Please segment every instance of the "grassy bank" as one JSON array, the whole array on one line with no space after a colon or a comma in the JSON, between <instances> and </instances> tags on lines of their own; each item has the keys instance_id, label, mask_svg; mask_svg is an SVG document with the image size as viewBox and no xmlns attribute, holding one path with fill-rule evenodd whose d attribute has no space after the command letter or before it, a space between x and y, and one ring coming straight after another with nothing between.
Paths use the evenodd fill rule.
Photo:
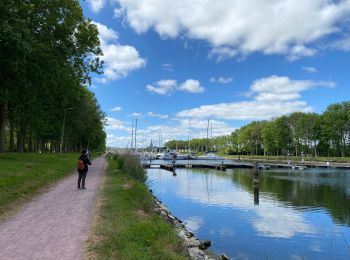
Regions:
<instances>
[{"instance_id":1,"label":"grassy bank","mask_svg":"<svg viewBox=\"0 0 350 260\"><path fill-rule=\"evenodd\" d=\"M145 174L143 169L139 166L138 162L129 157L115 157L108 160L108 167L100 199L101 203L98 210L96 222L88 245L89 259L187 259L182 245L173 228L157 215L153 211L153 201L144 183L145 179Z\"/></svg>"},{"instance_id":2,"label":"grassy bank","mask_svg":"<svg viewBox=\"0 0 350 260\"><path fill-rule=\"evenodd\" d=\"M69 174L74 170L77 162L78 154L65 154L61 155L55 154L19 153L5 153L0 155L0 216L2 216L11 209L22 203L30 200L35 195L39 193L41 189Z\"/></svg>"}]
</instances>

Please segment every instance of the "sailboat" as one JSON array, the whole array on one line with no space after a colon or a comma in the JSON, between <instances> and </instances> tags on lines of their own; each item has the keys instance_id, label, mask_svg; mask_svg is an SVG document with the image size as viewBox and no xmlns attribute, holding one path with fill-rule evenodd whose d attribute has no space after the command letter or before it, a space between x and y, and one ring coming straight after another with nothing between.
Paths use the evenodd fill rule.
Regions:
<instances>
[{"instance_id":1,"label":"sailboat","mask_svg":"<svg viewBox=\"0 0 350 260\"><path fill-rule=\"evenodd\" d=\"M197 159L202 160L223 160L224 158L220 156L215 154L214 152L210 152L208 151L209 131L209 121L208 119L207 132L207 139L206 150L207 150L205 155L199 156L198 155ZM211 136L212 134L212 129L211 131Z\"/></svg>"}]
</instances>

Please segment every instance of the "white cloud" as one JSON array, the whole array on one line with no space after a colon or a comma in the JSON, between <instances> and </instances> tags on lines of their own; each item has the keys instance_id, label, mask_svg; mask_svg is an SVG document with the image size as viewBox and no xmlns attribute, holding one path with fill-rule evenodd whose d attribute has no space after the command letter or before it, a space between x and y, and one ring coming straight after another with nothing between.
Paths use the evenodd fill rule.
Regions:
<instances>
[{"instance_id":1,"label":"white cloud","mask_svg":"<svg viewBox=\"0 0 350 260\"><path fill-rule=\"evenodd\" d=\"M148 112L146 115L150 117L155 117L160 119L164 119L168 118L168 115L156 114L152 112Z\"/></svg>"},{"instance_id":2,"label":"white cloud","mask_svg":"<svg viewBox=\"0 0 350 260\"><path fill-rule=\"evenodd\" d=\"M193 232L196 232L204 223L204 219L202 217L196 216L192 216L188 218L183 220L183 221L188 229Z\"/></svg>"},{"instance_id":3,"label":"white cloud","mask_svg":"<svg viewBox=\"0 0 350 260\"><path fill-rule=\"evenodd\" d=\"M228 59L230 59L238 56L239 52L235 49L231 47L225 46L215 46L217 47L213 47L213 48L209 53L208 57L211 59L216 59L217 62L222 62Z\"/></svg>"},{"instance_id":4,"label":"white cloud","mask_svg":"<svg viewBox=\"0 0 350 260\"><path fill-rule=\"evenodd\" d=\"M101 57L104 62L104 73L103 77L98 79L100 82L105 83L118 79L122 77L126 77L131 71L144 67L146 63L145 59L141 58L137 50L133 46L125 45L121 45L115 42L118 38L118 33L112 29L100 23L94 22L97 27L99 34L103 56Z\"/></svg>"},{"instance_id":5,"label":"white cloud","mask_svg":"<svg viewBox=\"0 0 350 260\"><path fill-rule=\"evenodd\" d=\"M134 112L128 116L135 117L142 117L142 113L137 112Z\"/></svg>"},{"instance_id":6,"label":"white cloud","mask_svg":"<svg viewBox=\"0 0 350 260\"><path fill-rule=\"evenodd\" d=\"M149 145L152 139L154 145L158 145L160 140L161 145L170 140L176 139L181 140L188 140L189 134L189 126L191 126L190 138L205 138L208 122L209 121L193 118L190 125L190 118L176 118L168 125L163 124L150 126L146 128L138 128L137 135L137 147L145 147ZM131 125L115 119L109 119L110 127L106 129L115 130L123 130L127 132L127 135L113 136L113 138L107 139L108 146L117 147L126 147L130 141ZM215 120L210 120L210 126L209 135L214 137L217 136L228 135L237 128L230 127L226 122ZM154 115L158 115L151 112L144 114L147 116Z\"/></svg>"},{"instance_id":7,"label":"white cloud","mask_svg":"<svg viewBox=\"0 0 350 260\"><path fill-rule=\"evenodd\" d=\"M87 0L87 2L89 5L91 9L94 13L98 13L101 9L103 9L106 3L106 0Z\"/></svg>"},{"instance_id":8,"label":"white cloud","mask_svg":"<svg viewBox=\"0 0 350 260\"><path fill-rule=\"evenodd\" d=\"M152 92L161 95L165 95L169 93L173 90L174 90L177 85L177 84L176 80L166 79L165 80L161 80L156 82L156 86L151 85L147 85L146 87L149 92Z\"/></svg>"},{"instance_id":9,"label":"white cloud","mask_svg":"<svg viewBox=\"0 0 350 260\"><path fill-rule=\"evenodd\" d=\"M117 130L129 131L129 129L124 122L121 121L117 119L109 117L107 117L107 124L106 129Z\"/></svg>"},{"instance_id":10,"label":"white cloud","mask_svg":"<svg viewBox=\"0 0 350 260\"><path fill-rule=\"evenodd\" d=\"M350 51L350 37L345 38L341 39L340 39L330 44L330 48L332 49L346 51Z\"/></svg>"},{"instance_id":11,"label":"white cloud","mask_svg":"<svg viewBox=\"0 0 350 260\"><path fill-rule=\"evenodd\" d=\"M118 106L116 107L115 107L111 109L110 110L110 111L115 112L121 111L122 109L122 107Z\"/></svg>"},{"instance_id":12,"label":"white cloud","mask_svg":"<svg viewBox=\"0 0 350 260\"><path fill-rule=\"evenodd\" d=\"M254 81L250 89L254 92L257 93L293 93L303 91L310 88L311 87L317 85L317 83L313 81L307 80L292 80L287 77L284 77L276 76L275 75L270 77L264 78Z\"/></svg>"},{"instance_id":13,"label":"white cloud","mask_svg":"<svg viewBox=\"0 0 350 260\"><path fill-rule=\"evenodd\" d=\"M296 45L291 48L289 54L288 52L287 59L290 61L295 61L300 59L304 57L309 57L314 56L317 54L317 50L316 49L308 48L303 45Z\"/></svg>"},{"instance_id":14,"label":"white cloud","mask_svg":"<svg viewBox=\"0 0 350 260\"><path fill-rule=\"evenodd\" d=\"M310 73L317 73L318 71L315 67L311 67L306 66L302 67L303 70Z\"/></svg>"},{"instance_id":15,"label":"white cloud","mask_svg":"<svg viewBox=\"0 0 350 260\"><path fill-rule=\"evenodd\" d=\"M214 118L230 120L264 120L298 111L305 112L311 112L314 110L304 101L300 100L301 96L300 93L307 90L318 86L323 87L335 87L335 83L330 81L295 80L292 80L287 77L272 76L254 81L250 87L249 97L253 100L230 103L223 103L211 105L204 105L193 109L181 111L177 113L177 117L188 117L188 114L195 118L206 118L210 117Z\"/></svg>"},{"instance_id":16,"label":"white cloud","mask_svg":"<svg viewBox=\"0 0 350 260\"><path fill-rule=\"evenodd\" d=\"M118 39L118 33L112 29L102 24L95 22L93 22L97 27L99 33L99 37L101 42L101 44L105 45L110 41L114 41Z\"/></svg>"},{"instance_id":17,"label":"white cloud","mask_svg":"<svg viewBox=\"0 0 350 260\"><path fill-rule=\"evenodd\" d=\"M193 93L200 93L204 92L204 87L200 86L200 82L198 80L188 79L179 86L178 89L182 91Z\"/></svg>"},{"instance_id":18,"label":"white cloud","mask_svg":"<svg viewBox=\"0 0 350 260\"><path fill-rule=\"evenodd\" d=\"M156 82L155 86L153 85L147 85L146 88L149 92L154 93L161 95L166 95L170 94L175 91L182 91L192 93L200 93L204 92L204 87L201 86L199 81L197 80L192 79L188 79L179 85L178 85L176 80L168 79L163 79L165 80L160 80Z\"/></svg>"},{"instance_id":19,"label":"white cloud","mask_svg":"<svg viewBox=\"0 0 350 260\"><path fill-rule=\"evenodd\" d=\"M172 37L185 36L191 39L205 40L210 43L213 48L213 54L220 54L222 59L226 56L224 52L230 57L240 54L245 55L254 52L260 52L266 54L283 54L293 60L306 56L316 55L316 51L310 46L323 37L332 34L336 37L343 29L343 21L348 16L350 9L350 0L333 1L327 0L273 0L269 1L253 0L248 1L244 0L223 0L219 1L199 0L194 1L180 0L176 1L170 0L157 1L153 0L119 0L122 12L119 8L118 14L124 16L130 26L138 33L143 33L153 28L161 37ZM227 48L222 51L222 47Z\"/></svg>"},{"instance_id":20,"label":"white cloud","mask_svg":"<svg viewBox=\"0 0 350 260\"><path fill-rule=\"evenodd\" d=\"M228 84L232 82L233 82L233 78L231 77L226 78L222 77L217 77L219 78L213 77L211 77L210 80L210 82L215 83Z\"/></svg>"}]
</instances>

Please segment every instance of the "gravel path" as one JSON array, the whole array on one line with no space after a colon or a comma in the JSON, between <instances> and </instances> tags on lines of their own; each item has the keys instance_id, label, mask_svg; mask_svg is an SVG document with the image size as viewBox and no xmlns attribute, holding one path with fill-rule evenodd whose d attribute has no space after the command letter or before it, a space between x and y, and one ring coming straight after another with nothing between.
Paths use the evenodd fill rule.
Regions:
<instances>
[{"instance_id":1,"label":"gravel path","mask_svg":"<svg viewBox=\"0 0 350 260\"><path fill-rule=\"evenodd\" d=\"M96 198L99 187L100 176L103 172L106 163L104 157L100 157L95 159L89 169L86 180L86 190L77 190L77 174L68 177L53 187L46 193L41 195L31 202L26 205L19 213L8 220L0 224L0 259L78 259L85 259L85 243L88 238L94 208L96 204Z\"/></svg>"}]
</instances>

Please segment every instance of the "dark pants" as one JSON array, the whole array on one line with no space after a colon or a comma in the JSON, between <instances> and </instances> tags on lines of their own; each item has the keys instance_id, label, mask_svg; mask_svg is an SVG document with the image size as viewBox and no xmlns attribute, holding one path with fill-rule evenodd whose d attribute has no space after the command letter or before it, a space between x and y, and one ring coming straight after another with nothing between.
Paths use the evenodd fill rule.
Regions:
<instances>
[{"instance_id":1,"label":"dark pants","mask_svg":"<svg viewBox=\"0 0 350 260\"><path fill-rule=\"evenodd\" d=\"M79 177L78 178L78 188L82 187L83 189L85 186L85 180L87 173L87 171L83 170L78 170Z\"/></svg>"}]
</instances>

